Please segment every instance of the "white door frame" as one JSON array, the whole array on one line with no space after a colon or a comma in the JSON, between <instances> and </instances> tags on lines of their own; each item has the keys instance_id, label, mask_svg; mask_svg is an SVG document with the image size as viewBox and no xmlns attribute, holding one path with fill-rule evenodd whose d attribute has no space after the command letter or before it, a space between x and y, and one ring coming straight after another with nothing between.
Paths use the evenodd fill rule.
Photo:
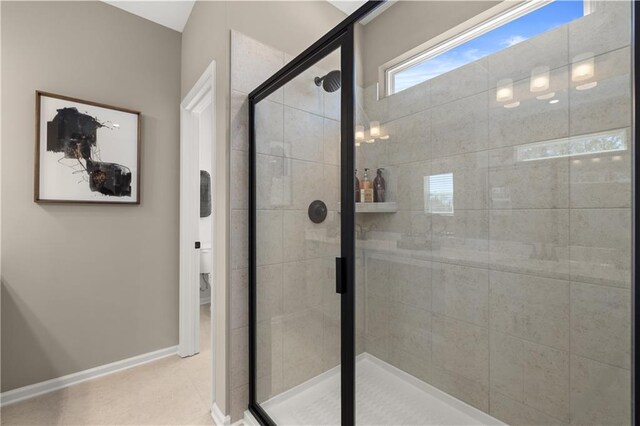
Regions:
<instances>
[{"instance_id":1,"label":"white door frame","mask_svg":"<svg viewBox=\"0 0 640 426\"><path fill-rule=\"evenodd\" d=\"M200 298L200 251L195 247L195 243L200 240L199 231L200 192L199 134L200 114L211 105L212 139L215 139L215 63L213 62L190 91L181 104L180 177L180 269L179 298L180 302L179 325L179 337L178 354L183 357L194 355L199 352L199 320ZM211 140L212 164L215 164L215 143ZM216 205L212 211L212 221L215 225ZM216 185L212 182L212 200L215 199L213 192ZM212 288L212 307L215 293ZM211 226L215 235L215 226ZM210 241L215 241L213 234ZM211 263L213 264L213 247Z\"/></svg>"},{"instance_id":2,"label":"white door frame","mask_svg":"<svg viewBox=\"0 0 640 426\"><path fill-rule=\"evenodd\" d=\"M212 61L181 103L180 170L180 258L179 309L179 337L178 354L183 357L194 355L198 352L200 295L199 277L200 253L194 246L195 241L199 241L199 210L200 205L199 184L199 144L200 114L210 106L211 120L211 162L212 218L211 253L213 269L211 281L211 410L217 424L229 424L229 416L225 415L228 397L226 389L227 378L226 357L227 295L228 215L228 156L226 140L217 135L216 96L216 62Z\"/></svg>"}]
</instances>

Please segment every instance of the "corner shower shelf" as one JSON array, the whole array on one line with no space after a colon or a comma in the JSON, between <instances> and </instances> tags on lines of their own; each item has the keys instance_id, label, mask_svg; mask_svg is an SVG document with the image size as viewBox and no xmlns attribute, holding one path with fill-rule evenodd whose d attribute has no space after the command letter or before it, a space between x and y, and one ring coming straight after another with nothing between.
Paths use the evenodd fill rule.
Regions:
<instances>
[{"instance_id":1,"label":"corner shower shelf","mask_svg":"<svg viewBox=\"0 0 640 426\"><path fill-rule=\"evenodd\" d=\"M393 213L397 212L397 204L394 202L375 202L373 203L356 203L356 213Z\"/></svg>"}]
</instances>

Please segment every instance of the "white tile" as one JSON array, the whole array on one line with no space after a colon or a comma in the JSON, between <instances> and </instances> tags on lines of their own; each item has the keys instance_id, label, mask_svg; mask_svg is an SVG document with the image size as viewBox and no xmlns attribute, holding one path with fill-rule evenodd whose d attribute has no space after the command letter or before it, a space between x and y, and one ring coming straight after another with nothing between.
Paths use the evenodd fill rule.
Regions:
<instances>
[{"instance_id":1,"label":"white tile","mask_svg":"<svg viewBox=\"0 0 640 426\"><path fill-rule=\"evenodd\" d=\"M386 128L389 135L389 139L385 141L379 141L375 144L385 145L388 151L388 160L389 164L398 164L429 159L431 152L431 114L428 109L427 111L418 113L385 123Z\"/></svg>"},{"instance_id":2,"label":"white tile","mask_svg":"<svg viewBox=\"0 0 640 426\"><path fill-rule=\"evenodd\" d=\"M231 31L231 89L248 94L256 88L280 69L284 66L284 53L244 35L236 31ZM281 91L278 98L282 99Z\"/></svg>"},{"instance_id":3,"label":"white tile","mask_svg":"<svg viewBox=\"0 0 640 426\"><path fill-rule=\"evenodd\" d=\"M367 296L366 303L366 316L365 327L366 351L383 360L388 360L390 340L390 304L388 299L375 296Z\"/></svg>"},{"instance_id":4,"label":"white tile","mask_svg":"<svg viewBox=\"0 0 640 426\"><path fill-rule=\"evenodd\" d=\"M489 128L488 93L481 93L433 108L432 113L432 120L433 158L446 156L486 150L489 145Z\"/></svg>"},{"instance_id":5,"label":"white tile","mask_svg":"<svg viewBox=\"0 0 640 426\"><path fill-rule=\"evenodd\" d=\"M632 16L630 2L622 1L608 1L599 3L594 12L572 22L568 25L569 37L569 57L572 58L580 54L588 52L598 55L629 45L631 41L631 28Z\"/></svg>"},{"instance_id":6,"label":"white tile","mask_svg":"<svg viewBox=\"0 0 640 426\"><path fill-rule=\"evenodd\" d=\"M630 368L631 339L631 293L629 289L623 289L572 282L571 287L571 349L574 354L624 368Z\"/></svg>"},{"instance_id":7,"label":"white tile","mask_svg":"<svg viewBox=\"0 0 640 426\"><path fill-rule=\"evenodd\" d=\"M390 292L391 300L407 305L413 306L425 310L430 310L431 306L432 266L430 262L421 262L418 264L413 264L390 261L389 266L388 284Z\"/></svg>"},{"instance_id":8,"label":"white tile","mask_svg":"<svg viewBox=\"0 0 640 426\"><path fill-rule=\"evenodd\" d=\"M284 272L283 277L284 281L283 294L284 312L287 314L306 310L315 307L321 306L323 301L323 290L327 285L327 277L322 274L322 258L308 260L284 263Z\"/></svg>"},{"instance_id":9,"label":"white tile","mask_svg":"<svg viewBox=\"0 0 640 426\"><path fill-rule=\"evenodd\" d=\"M323 162L323 124L324 120L321 116L312 114L304 111L288 107L284 108L284 131L285 153L286 157L295 159L319 162Z\"/></svg>"},{"instance_id":10,"label":"white tile","mask_svg":"<svg viewBox=\"0 0 640 426\"><path fill-rule=\"evenodd\" d=\"M231 331L230 336L230 347L229 349L231 362L230 375L230 385L232 389L248 384L249 380L248 363L248 327L243 327Z\"/></svg>"},{"instance_id":11,"label":"white tile","mask_svg":"<svg viewBox=\"0 0 640 426\"><path fill-rule=\"evenodd\" d=\"M263 265L279 263L283 261L283 212L264 210L259 210L256 214L256 259L257 265Z\"/></svg>"},{"instance_id":12,"label":"white tile","mask_svg":"<svg viewBox=\"0 0 640 426\"><path fill-rule=\"evenodd\" d=\"M490 414L500 420L512 425L563 426L568 424L552 417L533 408L511 398L511 395L507 396L501 393L492 391L490 398Z\"/></svg>"},{"instance_id":13,"label":"white tile","mask_svg":"<svg viewBox=\"0 0 640 426\"><path fill-rule=\"evenodd\" d=\"M432 315L432 361L434 367L453 373L479 383L485 386L489 385L489 340L488 329L480 327L464 322L437 315Z\"/></svg>"},{"instance_id":14,"label":"white tile","mask_svg":"<svg viewBox=\"0 0 640 426\"><path fill-rule=\"evenodd\" d=\"M231 150L231 168L230 172L231 178L230 198L232 209L248 209L248 151Z\"/></svg>"},{"instance_id":15,"label":"white tile","mask_svg":"<svg viewBox=\"0 0 640 426\"><path fill-rule=\"evenodd\" d=\"M246 94L232 90L231 89L230 104L230 132L232 149L248 151L248 98Z\"/></svg>"},{"instance_id":16,"label":"white tile","mask_svg":"<svg viewBox=\"0 0 640 426\"><path fill-rule=\"evenodd\" d=\"M328 119L323 119L323 133L324 147L323 145L324 162L329 164L340 165L341 147L341 129L339 121Z\"/></svg>"},{"instance_id":17,"label":"white tile","mask_svg":"<svg viewBox=\"0 0 640 426\"><path fill-rule=\"evenodd\" d=\"M544 94L554 93L557 103L551 104L549 100L544 100L537 99L538 94L530 92L530 77L519 80L514 80L513 87L514 97L513 102L505 103L497 102L495 92L491 92L489 103L489 139L491 148L495 148L519 145L525 143L543 141L566 137L569 133L569 95L568 91L569 73L568 67L564 67L550 70L550 89ZM514 102L519 102L518 106L511 108L504 108Z\"/></svg>"},{"instance_id":18,"label":"white tile","mask_svg":"<svg viewBox=\"0 0 640 426\"><path fill-rule=\"evenodd\" d=\"M481 326L488 327L489 274L488 270L436 262L432 266L433 270L432 287L432 308L433 312L453 318L469 322Z\"/></svg>"},{"instance_id":19,"label":"white tile","mask_svg":"<svg viewBox=\"0 0 640 426\"><path fill-rule=\"evenodd\" d=\"M375 120L385 122L389 120L388 113L388 105L389 97L380 96L378 100L378 90L377 83L376 83L369 86L364 89L364 100L363 98L364 109L371 120Z\"/></svg>"},{"instance_id":20,"label":"white tile","mask_svg":"<svg viewBox=\"0 0 640 426\"><path fill-rule=\"evenodd\" d=\"M282 209L284 205L284 190L285 182L290 182L290 179L286 179L284 165L285 160L281 157L260 154L256 154L256 203L257 209L264 210ZM246 193L248 188L238 188L238 190L242 190Z\"/></svg>"},{"instance_id":21,"label":"white tile","mask_svg":"<svg viewBox=\"0 0 640 426\"><path fill-rule=\"evenodd\" d=\"M256 274L256 313L258 321L263 321L281 317L283 314L283 264L274 264L257 267Z\"/></svg>"},{"instance_id":22,"label":"white tile","mask_svg":"<svg viewBox=\"0 0 640 426\"><path fill-rule=\"evenodd\" d=\"M323 167L323 173L322 192L319 198L326 203L328 210L335 211L339 211L339 207L341 200L341 178L340 174L341 170L340 166L336 165L325 165Z\"/></svg>"},{"instance_id":23,"label":"white tile","mask_svg":"<svg viewBox=\"0 0 640 426\"><path fill-rule=\"evenodd\" d=\"M495 209L560 208L569 208L569 159L565 157L549 159L538 161L519 161L518 156L518 150L521 146L491 150L489 157L490 166L489 171L489 179L491 199L491 207Z\"/></svg>"},{"instance_id":24,"label":"white tile","mask_svg":"<svg viewBox=\"0 0 640 426\"><path fill-rule=\"evenodd\" d=\"M323 314L317 310L308 310L308 311L286 317L284 324L284 360L283 364L284 372L284 386L288 389L309 379L322 372Z\"/></svg>"},{"instance_id":25,"label":"white tile","mask_svg":"<svg viewBox=\"0 0 640 426\"><path fill-rule=\"evenodd\" d=\"M430 384L447 393L483 411L488 411L489 403L489 391L486 385L449 371L433 368L430 374Z\"/></svg>"},{"instance_id":26,"label":"white tile","mask_svg":"<svg viewBox=\"0 0 640 426\"><path fill-rule=\"evenodd\" d=\"M493 54L487 57L486 61L490 79L489 86L494 88L499 80L510 78L515 81L524 78L529 78L532 69L541 66L546 66L552 69L564 66L568 63L568 31L567 26L563 25Z\"/></svg>"},{"instance_id":27,"label":"white tile","mask_svg":"<svg viewBox=\"0 0 640 426\"><path fill-rule=\"evenodd\" d=\"M439 105L487 91L489 88L489 75L486 59L480 59L453 70L449 71L430 80L432 96L432 105Z\"/></svg>"},{"instance_id":28,"label":"white tile","mask_svg":"<svg viewBox=\"0 0 640 426\"><path fill-rule=\"evenodd\" d=\"M508 395L516 401L522 402L524 398L524 362L525 358L524 349L524 341L518 338L510 335L490 330L490 384L492 391L496 391Z\"/></svg>"},{"instance_id":29,"label":"white tile","mask_svg":"<svg viewBox=\"0 0 640 426\"><path fill-rule=\"evenodd\" d=\"M248 270L246 269L231 270L231 292L230 321L230 328L234 329L248 326Z\"/></svg>"},{"instance_id":30,"label":"white tile","mask_svg":"<svg viewBox=\"0 0 640 426\"><path fill-rule=\"evenodd\" d=\"M395 195L395 199L398 209L405 210L419 211L425 209L425 191L428 191L428 185L425 187L425 180L428 182L431 171L431 161L420 161L418 162L408 163L387 167L386 170L389 170L391 175L389 179L389 183L393 182L396 184L389 188L391 195Z\"/></svg>"},{"instance_id":31,"label":"white tile","mask_svg":"<svg viewBox=\"0 0 640 426\"><path fill-rule=\"evenodd\" d=\"M524 341L524 403L555 418L568 422L570 418L569 365L569 353L548 347Z\"/></svg>"},{"instance_id":32,"label":"white tile","mask_svg":"<svg viewBox=\"0 0 640 426\"><path fill-rule=\"evenodd\" d=\"M490 212L490 266L495 269L534 275L565 279L569 279L570 275L569 250L569 211L565 209L532 209L528 210L495 210Z\"/></svg>"},{"instance_id":33,"label":"white tile","mask_svg":"<svg viewBox=\"0 0 640 426\"><path fill-rule=\"evenodd\" d=\"M256 153L278 156L283 156L285 148L284 143L284 108L281 104L265 99L257 104L255 108L255 121Z\"/></svg>"},{"instance_id":34,"label":"white tile","mask_svg":"<svg viewBox=\"0 0 640 426\"><path fill-rule=\"evenodd\" d=\"M313 223L309 218L306 210L292 210L284 212L284 247L284 260L289 261L309 259L331 255L337 256L339 244L338 233L335 227L335 216L329 214L325 222L318 224ZM331 229L334 235L328 236Z\"/></svg>"},{"instance_id":35,"label":"white tile","mask_svg":"<svg viewBox=\"0 0 640 426\"><path fill-rule=\"evenodd\" d=\"M629 48L601 55L594 58L595 75L593 81L597 81L597 86L586 90L575 89L586 82L572 82L572 89L570 93L570 130L572 135L578 135L630 126L632 109L631 96L631 52Z\"/></svg>"},{"instance_id":36,"label":"white tile","mask_svg":"<svg viewBox=\"0 0 640 426\"><path fill-rule=\"evenodd\" d=\"M284 207L288 209L307 210L311 202L322 198L324 193L323 181L324 175L324 166L320 163L311 162L289 159L284 159L285 177L283 200Z\"/></svg>"},{"instance_id":37,"label":"white tile","mask_svg":"<svg viewBox=\"0 0 640 426\"><path fill-rule=\"evenodd\" d=\"M230 247L231 245L231 269L242 269L248 267L248 212L245 210L233 210L231 213L230 224L231 228L230 232L231 236Z\"/></svg>"},{"instance_id":38,"label":"white tile","mask_svg":"<svg viewBox=\"0 0 640 426\"><path fill-rule=\"evenodd\" d=\"M441 214L431 214L432 238L431 254L434 260L463 265L486 268L489 260L489 210L456 210L453 215Z\"/></svg>"},{"instance_id":39,"label":"white tile","mask_svg":"<svg viewBox=\"0 0 640 426\"><path fill-rule=\"evenodd\" d=\"M256 365L257 371L256 384L262 395L257 398L262 402L270 397L280 393L285 390L283 383L283 322L282 318L278 318L258 322L256 333L257 342L256 351Z\"/></svg>"},{"instance_id":40,"label":"white tile","mask_svg":"<svg viewBox=\"0 0 640 426\"><path fill-rule=\"evenodd\" d=\"M333 92L323 92L323 102L324 104L323 109L324 113L323 116L329 118L333 120L341 120L341 88Z\"/></svg>"},{"instance_id":41,"label":"white tile","mask_svg":"<svg viewBox=\"0 0 640 426\"><path fill-rule=\"evenodd\" d=\"M488 209L489 187L488 181L489 177L489 155L487 150L481 152L464 154L434 159L431 164L431 173L434 175L449 173L453 174L454 210L479 209Z\"/></svg>"},{"instance_id":42,"label":"white tile","mask_svg":"<svg viewBox=\"0 0 640 426\"><path fill-rule=\"evenodd\" d=\"M629 370L618 368L577 356L571 356L571 412L573 424L590 425L602 425L606 424L615 425L631 424L631 410L630 403L631 375Z\"/></svg>"},{"instance_id":43,"label":"white tile","mask_svg":"<svg viewBox=\"0 0 640 426\"><path fill-rule=\"evenodd\" d=\"M631 218L630 209L573 209L571 213L571 278L577 281L608 285L619 287L629 287L631 278Z\"/></svg>"},{"instance_id":44,"label":"white tile","mask_svg":"<svg viewBox=\"0 0 640 426\"><path fill-rule=\"evenodd\" d=\"M389 298L391 294L390 269L391 265L390 261L383 260L378 257L369 257L366 261L366 291L367 295L378 297L385 299Z\"/></svg>"},{"instance_id":45,"label":"white tile","mask_svg":"<svg viewBox=\"0 0 640 426\"><path fill-rule=\"evenodd\" d=\"M388 109L387 120L393 120L420 112L428 109L431 105L431 82L427 81L411 87L387 97Z\"/></svg>"},{"instance_id":46,"label":"white tile","mask_svg":"<svg viewBox=\"0 0 640 426\"><path fill-rule=\"evenodd\" d=\"M491 329L516 336L530 341L565 350L569 350L569 305L569 282L560 280L496 271L490 271L490 323Z\"/></svg>"},{"instance_id":47,"label":"white tile","mask_svg":"<svg viewBox=\"0 0 640 426\"><path fill-rule=\"evenodd\" d=\"M243 414L246 410L248 405L249 395L249 385L244 385L230 391L230 414L231 418L235 420L239 420L243 418Z\"/></svg>"},{"instance_id":48,"label":"white tile","mask_svg":"<svg viewBox=\"0 0 640 426\"><path fill-rule=\"evenodd\" d=\"M389 331L391 347L399 349L417 356L424 356L428 358L431 348L431 314L426 310L403 304L396 302L391 302L389 312Z\"/></svg>"},{"instance_id":49,"label":"white tile","mask_svg":"<svg viewBox=\"0 0 640 426\"><path fill-rule=\"evenodd\" d=\"M572 208L604 208L631 207L631 154L629 149L622 151L595 154L588 156L575 156L570 161L570 204Z\"/></svg>"},{"instance_id":50,"label":"white tile","mask_svg":"<svg viewBox=\"0 0 640 426\"><path fill-rule=\"evenodd\" d=\"M290 107L292 107L322 116L324 111L324 99L323 95L324 91L321 87L316 86L314 81L315 77L321 77L327 74L323 70L316 66L312 66L304 71L293 79L284 85L284 104Z\"/></svg>"}]
</instances>

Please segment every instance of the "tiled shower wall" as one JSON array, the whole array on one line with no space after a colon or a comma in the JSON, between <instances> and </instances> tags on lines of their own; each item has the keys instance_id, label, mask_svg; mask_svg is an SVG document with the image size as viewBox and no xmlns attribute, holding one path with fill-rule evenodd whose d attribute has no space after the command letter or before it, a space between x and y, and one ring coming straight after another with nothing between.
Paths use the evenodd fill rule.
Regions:
<instances>
[{"instance_id":1,"label":"tiled shower wall","mask_svg":"<svg viewBox=\"0 0 640 426\"><path fill-rule=\"evenodd\" d=\"M314 77L324 75L339 63L339 54L335 51L318 66L312 67L256 105L257 185L257 293L258 300L257 399L262 402L340 364L340 298L335 292L335 257L340 256L339 175L340 135L340 91L329 94L314 85ZM231 202L231 254L232 272L231 295L231 414L234 421L240 418L248 403L248 286L247 279L248 226L247 179L248 175L247 94L287 63L292 57L237 32L232 32L231 68ZM322 224L314 224L308 217L308 204L317 199L325 201L329 210L327 218Z\"/></svg>"},{"instance_id":2,"label":"tiled shower wall","mask_svg":"<svg viewBox=\"0 0 640 426\"><path fill-rule=\"evenodd\" d=\"M382 121L391 139L358 147L358 169L384 167L389 186L389 197L399 205L397 213L358 215L359 245L365 251L366 285L365 350L510 424L627 424L630 420L630 380L631 150L630 11L629 2L601 2L593 14L377 102L374 87L365 89L364 109L369 119ZM521 161L518 153L535 143L618 129L626 136L626 150ZM425 205L425 176L453 173L454 211L450 214L432 214ZM597 87L579 91L571 80L571 58L586 52L594 52ZM536 99L528 90L531 69L544 65L551 67L551 89L559 103ZM496 82L511 77L519 107L509 109L496 102Z\"/></svg>"}]
</instances>

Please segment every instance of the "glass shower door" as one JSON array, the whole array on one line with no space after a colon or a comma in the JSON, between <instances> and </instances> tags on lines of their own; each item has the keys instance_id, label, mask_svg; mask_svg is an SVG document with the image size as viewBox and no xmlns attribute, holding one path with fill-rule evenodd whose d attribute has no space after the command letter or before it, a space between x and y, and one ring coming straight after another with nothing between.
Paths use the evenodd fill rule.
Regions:
<instances>
[{"instance_id":1,"label":"glass shower door","mask_svg":"<svg viewBox=\"0 0 640 426\"><path fill-rule=\"evenodd\" d=\"M341 280L348 264L342 244L343 167L354 168L345 164L341 154L341 90L344 80L341 70L341 44L339 40L315 54L303 64L295 68L283 78L286 83L276 82L253 102L253 140L251 146L253 193L251 249L253 264L250 268L252 301L251 306L252 379L250 410L265 423L286 424L340 424L342 403L341 338L343 331L341 319Z\"/></svg>"}]
</instances>

